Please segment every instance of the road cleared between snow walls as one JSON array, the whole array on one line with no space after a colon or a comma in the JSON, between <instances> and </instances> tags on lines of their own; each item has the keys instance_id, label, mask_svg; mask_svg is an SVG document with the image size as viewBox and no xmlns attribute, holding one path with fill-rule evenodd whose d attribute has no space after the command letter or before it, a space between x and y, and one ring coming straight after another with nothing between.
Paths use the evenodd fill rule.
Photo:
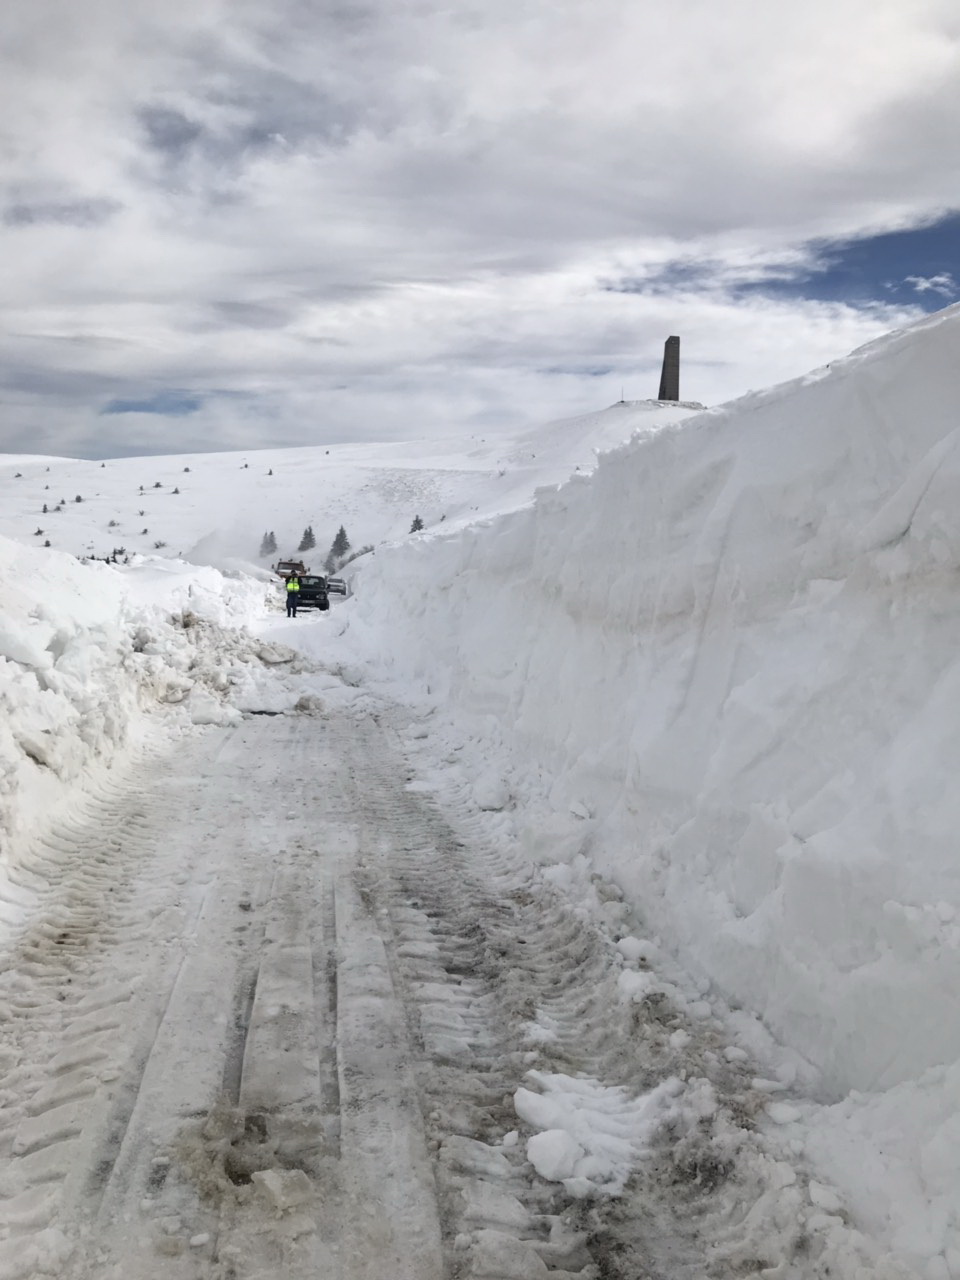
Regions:
<instances>
[{"instance_id":1,"label":"road cleared between snow walls","mask_svg":"<svg viewBox=\"0 0 960 1280\"><path fill-rule=\"evenodd\" d=\"M433 695L503 740L517 778L539 771L550 779L557 812L582 825L585 852L643 908L651 927L694 973L713 982L733 1004L757 1012L780 1040L798 1049L822 1071L825 1097L886 1087L960 1058L956 992L960 987L960 787L960 361L960 309L952 308L808 377L646 435L603 457L595 474L538 494L534 507L451 538L424 538L379 554L363 576L351 627L383 631L397 675L429 684ZM556 861L579 847L560 838Z\"/></svg>"}]
</instances>

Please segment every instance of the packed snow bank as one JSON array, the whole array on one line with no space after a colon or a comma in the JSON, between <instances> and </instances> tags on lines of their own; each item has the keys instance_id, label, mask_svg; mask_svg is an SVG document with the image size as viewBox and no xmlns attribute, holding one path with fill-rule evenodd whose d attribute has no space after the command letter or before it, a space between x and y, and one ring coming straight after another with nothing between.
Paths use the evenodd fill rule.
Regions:
<instances>
[{"instance_id":1,"label":"packed snow bank","mask_svg":"<svg viewBox=\"0 0 960 1280\"><path fill-rule=\"evenodd\" d=\"M260 642L234 628L263 613L264 587L252 581L226 580L214 571L159 561L121 570L99 563L84 565L58 552L29 549L0 537L0 799L0 876L17 859L20 842L34 832L95 764L110 764L127 747L146 707L180 705L186 723L229 723L236 719L257 665L275 656Z\"/></svg>"},{"instance_id":2,"label":"packed snow bank","mask_svg":"<svg viewBox=\"0 0 960 1280\"><path fill-rule=\"evenodd\" d=\"M960 1057L960 1025L953 1006L960 983L960 863L956 855L960 795L953 781L960 768L960 507L955 499L960 479L960 309L953 308L809 377L650 434L604 457L594 477L541 493L535 506L454 539L425 539L380 555L364 573L353 630L389 628L388 663L474 715L490 717L521 760L547 773L563 829L576 829L571 803L593 817L572 843L556 842L566 857L589 843L596 864L630 891L677 954L819 1066L830 1094L885 1087Z\"/></svg>"}]
</instances>

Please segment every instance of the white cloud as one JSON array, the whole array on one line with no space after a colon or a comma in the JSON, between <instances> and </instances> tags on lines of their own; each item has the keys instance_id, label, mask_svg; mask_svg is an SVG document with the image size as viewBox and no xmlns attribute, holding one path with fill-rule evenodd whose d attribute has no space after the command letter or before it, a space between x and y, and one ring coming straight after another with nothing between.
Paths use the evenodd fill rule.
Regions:
<instances>
[{"instance_id":1,"label":"white cloud","mask_svg":"<svg viewBox=\"0 0 960 1280\"><path fill-rule=\"evenodd\" d=\"M794 335L771 350L767 303L738 301L724 286L780 269L811 236L847 235L927 217L957 198L942 147L958 125L957 16L952 0L812 0L792 11L760 1L487 0L442 7L435 0L377 1L327 9L298 1L176 0L161 7L148 0L16 0L5 9L7 61L0 69L0 241L8 276L0 320L0 364L9 372L0 407L0 437L7 447L46 424L50 448L83 448L130 424L96 417L104 399L169 387L245 393L249 419L236 422L229 400L208 397L206 426L225 445L261 430L265 439L309 440L302 410L339 432L407 431L413 404L425 432L468 420L562 413L551 368L625 364L658 360L666 323L703 362L708 400L796 372L904 319L904 311L866 313L784 301L772 309ZM641 279L668 261L710 261L696 296L673 288L673 304L604 292L604 282L625 272ZM607 390L595 376L564 378L571 413ZM181 448L201 426L199 415L155 425Z\"/></svg>"},{"instance_id":2,"label":"white cloud","mask_svg":"<svg viewBox=\"0 0 960 1280\"><path fill-rule=\"evenodd\" d=\"M928 277L910 275L905 278L907 282L913 285L916 292L921 293L932 291L946 298L955 298L957 294L957 286L951 273L945 272Z\"/></svg>"}]
</instances>

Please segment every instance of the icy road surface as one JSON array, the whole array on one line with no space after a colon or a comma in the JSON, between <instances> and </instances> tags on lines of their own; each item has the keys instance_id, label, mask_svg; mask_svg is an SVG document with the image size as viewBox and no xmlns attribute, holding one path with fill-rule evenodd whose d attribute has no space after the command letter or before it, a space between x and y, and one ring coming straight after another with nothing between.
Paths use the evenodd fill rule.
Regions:
<instances>
[{"instance_id":1,"label":"icy road surface","mask_svg":"<svg viewBox=\"0 0 960 1280\"><path fill-rule=\"evenodd\" d=\"M482 824L437 803L413 780L402 747L400 712L333 711L248 717L239 727L195 730L174 748L163 745L36 846L16 897L29 918L0 974L0 1278L55 1275L74 1280L172 1280L337 1277L347 1280L506 1279L893 1276L804 1172L770 1153L753 1122L771 1103L744 1054L724 1057L716 1027L680 1015L663 996L636 999L647 975L536 871L484 839Z\"/></svg>"}]
</instances>

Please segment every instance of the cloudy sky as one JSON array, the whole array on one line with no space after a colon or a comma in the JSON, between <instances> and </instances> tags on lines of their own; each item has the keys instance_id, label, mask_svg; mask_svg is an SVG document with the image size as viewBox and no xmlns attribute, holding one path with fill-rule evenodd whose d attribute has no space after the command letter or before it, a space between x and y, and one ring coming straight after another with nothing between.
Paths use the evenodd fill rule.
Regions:
<instances>
[{"instance_id":1,"label":"cloudy sky","mask_svg":"<svg viewBox=\"0 0 960 1280\"><path fill-rule=\"evenodd\" d=\"M491 432L656 394L664 337L682 335L682 396L711 404L799 374L960 297L960 4L947 0L435 0L4 0L0 31L0 450L95 456Z\"/></svg>"}]
</instances>

